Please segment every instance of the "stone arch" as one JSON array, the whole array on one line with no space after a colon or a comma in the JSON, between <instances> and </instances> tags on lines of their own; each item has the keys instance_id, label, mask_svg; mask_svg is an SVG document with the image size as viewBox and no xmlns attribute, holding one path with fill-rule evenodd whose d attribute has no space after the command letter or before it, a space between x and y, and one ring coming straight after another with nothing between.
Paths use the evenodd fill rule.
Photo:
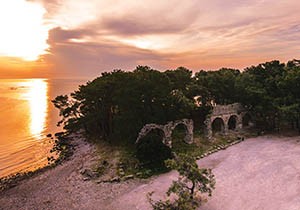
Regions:
<instances>
[{"instance_id":1,"label":"stone arch","mask_svg":"<svg viewBox=\"0 0 300 210\"><path fill-rule=\"evenodd\" d=\"M176 129L182 129L182 132L183 130L186 136L187 132L187 126L186 125L182 123L177 123L179 124L175 124L172 128L172 132L171 135L173 136L174 133Z\"/></svg>"},{"instance_id":2,"label":"stone arch","mask_svg":"<svg viewBox=\"0 0 300 210\"><path fill-rule=\"evenodd\" d=\"M170 136L171 139L173 137L171 137L173 132L177 126L182 125L185 129L185 134L184 141L189 144L193 142L193 121L191 120L182 120L178 121L175 121L172 126L170 130L171 131Z\"/></svg>"},{"instance_id":3,"label":"stone arch","mask_svg":"<svg viewBox=\"0 0 300 210\"><path fill-rule=\"evenodd\" d=\"M228 130L232 130L239 131L243 129L243 127L247 128L248 126L253 128L254 124L253 117L249 112L242 104L238 103L233 103L235 104L221 105L216 105L214 106L212 111L211 112L206 118L205 122L206 128L205 132L208 139L212 139L213 135L216 131L221 132L225 133L223 134L227 134ZM218 118L219 123L213 121L217 119ZM222 124L220 120L224 120ZM224 122L224 127L223 125Z\"/></svg>"},{"instance_id":4,"label":"stone arch","mask_svg":"<svg viewBox=\"0 0 300 210\"><path fill-rule=\"evenodd\" d=\"M152 130L155 129L159 129L163 131L163 143L170 147L171 147L172 143L172 133L174 129L175 129L177 125L182 124L185 126L186 130L186 134L184 140L186 143L191 144L193 141L193 121L190 119L181 119L183 120L171 121L164 125L154 124L147 124L141 129L137 138L136 143L137 143Z\"/></svg>"},{"instance_id":5,"label":"stone arch","mask_svg":"<svg viewBox=\"0 0 300 210\"><path fill-rule=\"evenodd\" d=\"M150 139L146 138L150 136L150 135L155 138L158 138L161 142L161 143L165 145L165 138L166 140L165 132L164 130L158 127L154 127L150 129L149 129L145 132L143 136L140 137L140 140L145 141L146 139L150 140L151 138ZM142 141L138 141L140 142Z\"/></svg>"},{"instance_id":6,"label":"stone arch","mask_svg":"<svg viewBox=\"0 0 300 210\"><path fill-rule=\"evenodd\" d=\"M228 128L228 130L236 130L237 128L238 119L237 115L231 115L228 120L227 124Z\"/></svg>"},{"instance_id":7,"label":"stone arch","mask_svg":"<svg viewBox=\"0 0 300 210\"><path fill-rule=\"evenodd\" d=\"M248 112L244 114L242 118L242 126L245 127L250 127L252 123L252 117L251 116Z\"/></svg>"},{"instance_id":8,"label":"stone arch","mask_svg":"<svg viewBox=\"0 0 300 210\"><path fill-rule=\"evenodd\" d=\"M211 126L213 134L214 133L224 133L225 131L225 125L224 121L221 117L217 117L212 121Z\"/></svg>"},{"instance_id":9,"label":"stone arch","mask_svg":"<svg viewBox=\"0 0 300 210\"><path fill-rule=\"evenodd\" d=\"M162 140L163 138L163 143L165 143L166 135L164 128L164 126L156 124L146 124L140 131L138 136L136 142L137 143L144 137L149 133L152 131L157 129L162 131L163 135Z\"/></svg>"}]
</instances>

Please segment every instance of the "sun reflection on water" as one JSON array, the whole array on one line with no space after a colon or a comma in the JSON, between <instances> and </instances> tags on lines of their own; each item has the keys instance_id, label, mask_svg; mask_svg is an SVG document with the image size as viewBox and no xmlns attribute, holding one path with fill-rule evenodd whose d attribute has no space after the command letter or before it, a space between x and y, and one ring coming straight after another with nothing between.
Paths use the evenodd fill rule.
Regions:
<instances>
[{"instance_id":1,"label":"sun reflection on water","mask_svg":"<svg viewBox=\"0 0 300 210\"><path fill-rule=\"evenodd\" d=\"M28 84L29 88L27 98L28 102L29 100L30 114L30 130L31 134L35 137L40 137L46 125L47 111L48 105L47 100L48 88L47 81L43 79L32 79Z\"/></svg>"}]
</instances>

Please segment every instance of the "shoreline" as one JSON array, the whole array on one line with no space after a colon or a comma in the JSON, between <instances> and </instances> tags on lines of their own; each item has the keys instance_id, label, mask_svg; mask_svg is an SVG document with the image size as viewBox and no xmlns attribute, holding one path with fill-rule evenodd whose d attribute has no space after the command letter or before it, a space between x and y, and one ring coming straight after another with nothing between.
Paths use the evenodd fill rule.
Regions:
<instances>
[{"instance_id":1,"label":"shoreline","mask_svg":"<svg viewBox=\"0 0 300 210\"><path fill-rule=\"evenodd\" d=\"M139 185L149 181L150 179L145 180L133 179L116 183L97 183L96 180L86 180L81 171L90 167L97 162L97 157L96 146L86 141L84 137L80 136L75 136L72 140L74 147L74 153L69 160L64 161L54 167L43 168L39 171L35 172L29 176L24 177L9 188L3 189L0 193L0 209L5 208L3 209L11 208L12 204L14 209L84 209L86 204L82 200L81 203L76 205L76 201L81 200L81 197L87 196L87 194L105 205L113 201L115 195L125 193L125 192L134 188ZM76 199L72 202L69 202L69 199ZM64 200L60 199L63 197L68 197ZM26 200L27 204L24 204L24 199ZM88 209L99 209L97 207ZM65 201L67 203L58 204ZM89 192L90 190L94 193Z\"/></svg>"},{"instance_id":2,"label":"shoreline","mask_svg":"<svg viewBox=\"0 0 300 210\"><path fill-rule=\"evenodd\" d=\"M106 210L113 209L119 210L146 209L150 209L146 194L151 191L155 191L153 199L164 199L165 192L172 180L176 179L178 175L175 170L162 174L153 176L147 179L133 179L120 182L108 183L98 182L92 179L86 181L80 171L89 167L97 161L97 153L95 145L86 142L84 138L74 138L75 150L73 156L68 160L50 169L29 178L21 181L14 187L1 192L0 201L0 209L30 209L100 209ZM203 205L203 209L230 210L232 201L238 209L253 210L253 205L261 207L265 205L271 205L266 200L256 199L257 203L250 202L247 198L252 195L251 199L257 195L261 196L261 184L267 184L267 188L262 190L271 190L273 185L284 187L286 183L282 181L284 174L281 176L274 176L271 181L264 177L273 171L286 170L282 165L278 165L278 159L286 161L279 164L298 164L295 155L300 156L299 136L295 137L281 137L280 136L261 136L247 139L239 144L234 144L226 149L219 150L215 152L207 152L207 156L196 162L202 167L207 167L212 168L217 180L216 189L213 193L213 196ZM289 196L290 191L283 190L280 194L283 199L278 199L273 204L284 205L284 202L290 205L296 205L294 201L286 200ZM254 188L245 191L238 188L245 185L249 188L253 186L252 182L257 182ZM259 176L263 179L254 179L249 183L245 182L251 174L251 177ZM299 174L300 171L289 167L291 173ZM272 167L264 169L266 163L272 164ZM239 203L243 199L249 206ZM300 190L300 184L294 183ZM273 194L267 194L272 199ZM237 196L236 192L238 189L240 193ZM225 199L230 195L231 200ZM295 181L292 175L291 181ZM252 161L254 157L256 161ZM250 190L254 190L255 194ZM220 207L221 204L225 206Z\"/></svg>"},{"instance_id":3,"label":"shoreline","mask_svg":"<svg viewBox=\"0 0 300 210\"><path fill-rule=\"evenodd\" d=\"M49 163L49 158L51 157L48 157L48 164L44 166L34 169L36 170L32 170L21 172L13 173L6 176L0 177L0 193L6 190L16 186L22 181L28 179L32 178L38 175L56 167L57 166L72 157L74 151L74 147L76 146L73 142L74 138L78 138L79 135L81 138L81 134L79 133L66 134L65 132L59 132L57 136L56 134L53 136L57 137L58 142L58 143L54 143L52 148L53 152L57 152L59 150L54 150L55 146L57 146L60 140L58 140L62 135L65 135L67 140L68 144L66 151L60 151L69 154L63 158L61 152L58 156L56 160L52 158L52 163ZM51 151L50 154L52 153Z\"/></svg>"},{"instance_id":4,"label":"shoreline","mask_svg":"<svg viewBox=\"0 0 300 210\"><path fill-rule=\"evenodd\" d=\"M49 170L53 169L62 164L63 164L70 159L72 160L74 153L79 152L80 154L80 145L83 143L78 143L78 139L88 144L95 150L97 146L92 143L88 142L86 138L79 132L67 134L65 132L61 132L54 136L58 139L64 135L66 136L62 138L67 139L67 146L64 150L60 151L57 147L61 143L53 144L53 150L61 152L57 159L51 161L54 161L49 164L32 171L20 172L13 174L0 178L0 194L11 188L18 186L22 181L34 178L37 176L41 175ZM236 139L238 140L228 142L226 145L218 146L216 145L209 150L204 153L200 156L197 156L196 159L199 160L221 150L225 150L229 147L244 141L244 137ZM115 182L116 176L110 180L104 181L103 180L100 182L107 183L111 183ZM158 175L154 175L142 180L147 180ZM126 181L119 176L120 182ZM164 174L162 173L157 176Z\"/></svg>"}]
</instances>

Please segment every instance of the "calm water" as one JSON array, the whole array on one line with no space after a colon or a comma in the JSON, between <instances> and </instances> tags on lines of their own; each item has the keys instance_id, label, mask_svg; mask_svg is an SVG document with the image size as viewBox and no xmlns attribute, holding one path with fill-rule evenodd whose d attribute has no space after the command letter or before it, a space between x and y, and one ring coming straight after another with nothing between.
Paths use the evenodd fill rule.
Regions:
<instances>
[{"instance_id":1,"label":"calm water","mask_svg":"<svg viewBox=\"0 0 300 210\"><path fill-rule=\"evenodd\" d=\"M84 84L85 80L58 80L36 79L26 79L6 80L0 79L0 177L21 171L32 170L47 164L47 157L50 156L51 143L46 136L49 133L55 133L61 129L55 126L59 119L58 112L50 101L58 95L70 93L77 88L79 84Z\"/></svg>"}]
</instances>

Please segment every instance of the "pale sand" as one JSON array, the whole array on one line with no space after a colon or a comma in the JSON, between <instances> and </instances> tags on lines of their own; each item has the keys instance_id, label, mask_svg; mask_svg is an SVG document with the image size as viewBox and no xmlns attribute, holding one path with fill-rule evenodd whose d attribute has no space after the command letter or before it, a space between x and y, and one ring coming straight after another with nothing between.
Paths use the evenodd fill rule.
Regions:
<instances>
[{"instance_id":1,"label":"pale sand","mask_svg":"<svg viewBox=\"0 0 300 210\"><path fill-rule=\"evenodd\" d=\"M220 151L200 160L199 166L212 168L216 178L216 188L211 198L199 209L208 210L300 210L300 142L300 137L286 137L264 136L246 140L225 150ZM150 209L146 196L147 192L155 191L154 198L162 198L172 180L177 178L177 173L173 171L144 181L133 180L118 184L97 184L92 181L83 181L82 176L79 172L84 165L92 162L92 146L77 139L80 148L75 153L73 159L64 163L64 164L23 182L16 187L6 191L0 195L0 209L97 209L101 210L112 209L121 210Z\"/></svg>"}]
</instances>

